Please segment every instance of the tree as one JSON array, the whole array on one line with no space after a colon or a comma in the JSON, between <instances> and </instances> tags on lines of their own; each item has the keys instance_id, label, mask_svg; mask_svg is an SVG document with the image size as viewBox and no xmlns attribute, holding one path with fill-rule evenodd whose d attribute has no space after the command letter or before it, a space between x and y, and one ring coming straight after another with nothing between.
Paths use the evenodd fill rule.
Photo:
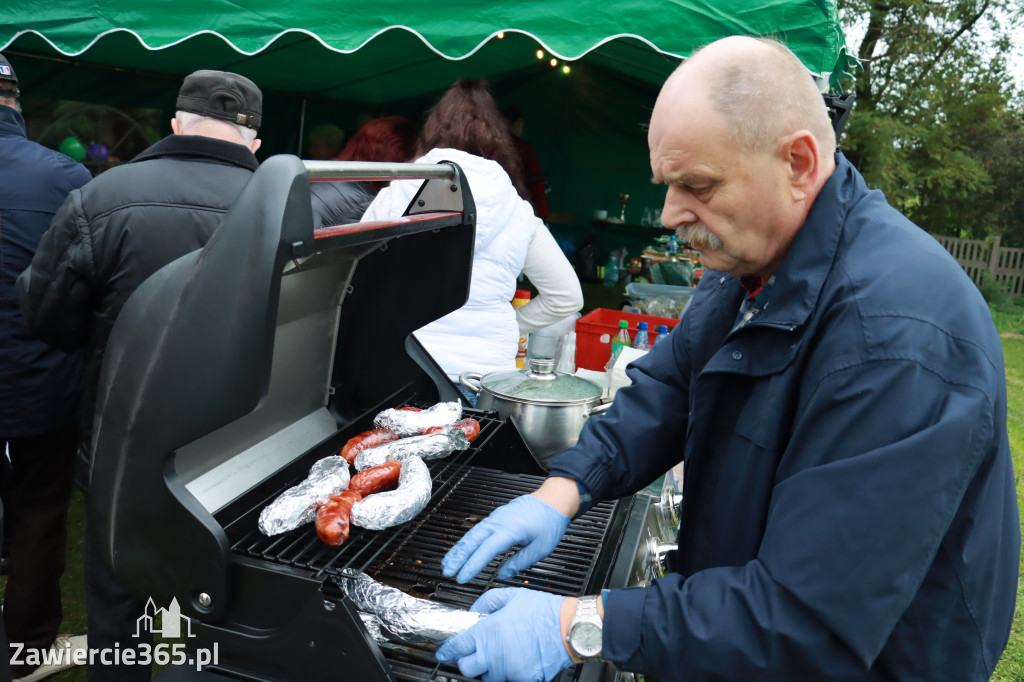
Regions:
<instances>
[{"instance_id":1,"label":"tree","mask_svg":"<svg viewBox=\"0 0 1024 682\"><path fill-rule=\"evenodd\" d=\"M882 189L891 203L924 228L933 233L981 235L1006 227L995 222L999 207L998 189L1010 179L998 175L1014 170L1003 152L1007 142L1020 137L1019 112L1013 107L1017 91L1009 74L1005 55L1010 46L1010 31L1024 12L1024 1L1014 0L839 0L840 18L849 37L860 41L847 47L861 62L862 68L845 87L857 96L842 146L848 158L861 170L870 186Z\"/></svg>"}]
</instances>

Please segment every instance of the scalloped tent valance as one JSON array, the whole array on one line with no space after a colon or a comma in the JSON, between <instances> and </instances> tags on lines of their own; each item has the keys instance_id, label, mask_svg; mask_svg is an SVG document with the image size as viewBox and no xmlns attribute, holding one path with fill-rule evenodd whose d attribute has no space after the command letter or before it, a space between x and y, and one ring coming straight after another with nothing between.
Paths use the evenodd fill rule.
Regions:
<instances>
[{"instance_id":1,"label":"scalloped tent valance","mask_svg":"<svg viewBox=\"0 0 1024 682\"><path fill-rule=\"evenodd\" d=\"M0 50L11 47L36 53L70 56L87 63L180 76L198 68L230 68L253 78L267 89L318 94L343 100L373 102L399 94L406 97L441 89L459 75L495 75L524 68L537 63L536 49L563 61L585 58L657 84L675 64L702 45L729 34L772 35L784 40L813 73L828 77L836 70L844 44L834 0L779 0L754 4L745 0L639 0L581 3L576 0L463 1L417 3L406 0L378 0L372 3L318 0L273 3L266 0L160 0L142 3L119 0L63 0L57 3L10 0L0 14Z\"/></svg>"}]
</instances>

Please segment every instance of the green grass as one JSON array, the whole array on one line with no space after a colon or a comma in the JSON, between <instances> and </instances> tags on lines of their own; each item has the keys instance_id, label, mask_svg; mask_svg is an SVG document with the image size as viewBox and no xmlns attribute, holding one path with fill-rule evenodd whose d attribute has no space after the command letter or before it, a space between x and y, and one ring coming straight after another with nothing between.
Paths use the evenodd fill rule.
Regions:
<instances>
[{"instance_id":1,"label":"green grass","mask_svg":"<svg viewBox=\"0 0 1024 682\"><path fill-rule=\"evenodd\" d=\"M1024 498L1024 310L1018 309L1011 312L994 312L993 316L1002 337L1008 388L1008 430L1014 465L1019 505ZM84 586L82 576L82 495L75 491L69 514L69 530L67 568L62 582L64 598L64 621L61 631L75 634L84 633L86 629ZM1022 554L1022 578L1018 586L1018 597L1014 622L1009 643L992 678L992 682L1024 682L1024 554ZM86 679L84 668L77 668L46 678L55 682L66 681L82 682ZM602 301L589 307L615 307ZM0 589L6 582L0 578ZM608 295L609 304L614 295ZM609 293L598 289L601 294Z\"/></svg>"},{"instance_id":2,"label":"green grass","mask_svg":"<svg viewBox=\"0 0 1024 682\"><path fill-rule=\"evenodd\" d=\"M1018 504L1024 499L1024 338L1021 334L1020 326L1024 325L1024 316L1015 319L1016 327L1009 327L1006 323L1014 323L1013 316L1001 321L997 315L997 326L1003 334L1003 345L1007 379L1008 397L1008 430L1011 449L1013 456ZM1024 576L1018 581L1018 595L1013 626L1008 645L991 680L998 682L1018 682L1024 679L1024 597ZM1020 513L1024 518L1024 508Z\"/></svg>"}]
</instances>

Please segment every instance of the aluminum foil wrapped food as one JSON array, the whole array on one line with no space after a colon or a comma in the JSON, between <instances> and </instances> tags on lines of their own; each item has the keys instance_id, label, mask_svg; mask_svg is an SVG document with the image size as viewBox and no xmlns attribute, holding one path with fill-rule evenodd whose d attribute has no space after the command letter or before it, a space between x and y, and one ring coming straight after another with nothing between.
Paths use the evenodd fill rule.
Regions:
<instances>
[{"instance_id":1,"label":"aluminum foil wrapped food","mask_svg":"<svg viewBox=\"0 0 1024 682\"><path fill-rule=\"evenodd\" d=\"M391 430L400 437L410 436L421 433L428 428L449 425L460 419L462 412L462 404L458 401L438 403L425 410L414 411L407 409L387 409L377 414L374 420L374 425L379 428Z\"/></svg>"},{"instance_id":2,"label":"aluminum foil wrapped food","mask_svg":"<svg viewBox=\"0 0 1024 682\"><path fill-rule=\"evenodd\" d=\"M357 526L373 530L380 530L391 527L412 519L424 509L431 495L432 483L430 472L423 460L418 457L410 457L402 461L398 482L398 487L394 490L372 494L354 504L351 509L351 523Z\"/></svg>"},{"instance_id":3,"label":"aluminum foil wrapped food","mask_svg":"<svg viewBox=\"0 0 1024 682\"><path fill-rule=\"evenodd\" d=\"M266 535L271 536L285 532L311 522L315 519L318 506L348 487L350 476L348 461L339 456L333 455L324 458L313 464L306 479L285 491L261 512L258 523L260 531Z\"/></svg>"},{"instance_id":4,"label":"aluminum foil wrapped food","mask_svg":"<svg viewBox=\"0 0 1024 682\"><path fill-rule=\"evenodd\" d=\"M373 639L378 642L385 642L387 640L381 631L381 625L379 619L372 614L360 611L358 615L365 628Z\"/></svg>"},{"instance_id":5,"label":"aluminum foil wrapped food","mask_svg":"<svg viewBox=\"0 0 1024 682\"><path fill-rule=\"evenodd\" d=\"M350 598L360 612L371 614L376 617L384 636L409 644L439 644L450 637L463 631L485 618L486 614L468 611L435 602L413 597L395 588L379 583L366 574L352 569L342 569L342 577L336 579L346 596Z\"/></svg>"},{"instance_id":6,"label":"aluminum foil wrapped food","mask_svg":"<svg viewBox=\"0 0 1024 682\"><path fill-rule=\"evenodd\" d=\"M408 437L363 450L354 458L353 465L358 472L382 464L388 460L404 461L412 457L428 460L444 458L456 451L466 450L469 446L469 440L461 429L445 426L441 432L427 435Z\"/></svg>"}]
</instances>

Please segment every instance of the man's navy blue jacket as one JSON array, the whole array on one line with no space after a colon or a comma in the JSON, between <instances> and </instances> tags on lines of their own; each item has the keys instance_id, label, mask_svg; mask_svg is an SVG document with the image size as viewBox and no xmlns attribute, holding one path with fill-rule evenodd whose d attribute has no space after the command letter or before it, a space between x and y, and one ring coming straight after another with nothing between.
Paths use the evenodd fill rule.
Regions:
<instances>
[{"instance_id":1,"label":"man's navy blue jacket","mask_svg":"<svg viewBox=\"0 0 1024 682\"><path fill-rule=\"evenodd\" d=\"M603 656L625 669L653 673L663 680L875 680L972 682L988 680L1006 643L1014 613L1020 544L1019 519L1006 423L1006 389L1001 344L979 291L937 242L890 207L840 154L837 169L825 185L757 312L742 326L734 327L745 292L735 277L708 272L677 330L628 370L634 384L619 391L609 413L589 420L577 446L553 459L550 474L577 479L599 500L633 493L685 458L679 571L645 588L612 590L605 601Z\"/></svg>"},{"instance_id":2,"label":"man's navy blue jacket","mask_svg":"<svg viewBox=\"0 0 1024 682\"><path fill-rule=\"evenodd\" d=\"M84 354L78 352L68 355L33 337L26 327L15 291L15 279L31 262L32 257L53 216L70 192L92 179L88 170L65 155L27 140L24 118L14 108L0 105L0 438L12 438L42 435L77 422L82 390L81 372Z\"/></svg>"}]
</instances>

